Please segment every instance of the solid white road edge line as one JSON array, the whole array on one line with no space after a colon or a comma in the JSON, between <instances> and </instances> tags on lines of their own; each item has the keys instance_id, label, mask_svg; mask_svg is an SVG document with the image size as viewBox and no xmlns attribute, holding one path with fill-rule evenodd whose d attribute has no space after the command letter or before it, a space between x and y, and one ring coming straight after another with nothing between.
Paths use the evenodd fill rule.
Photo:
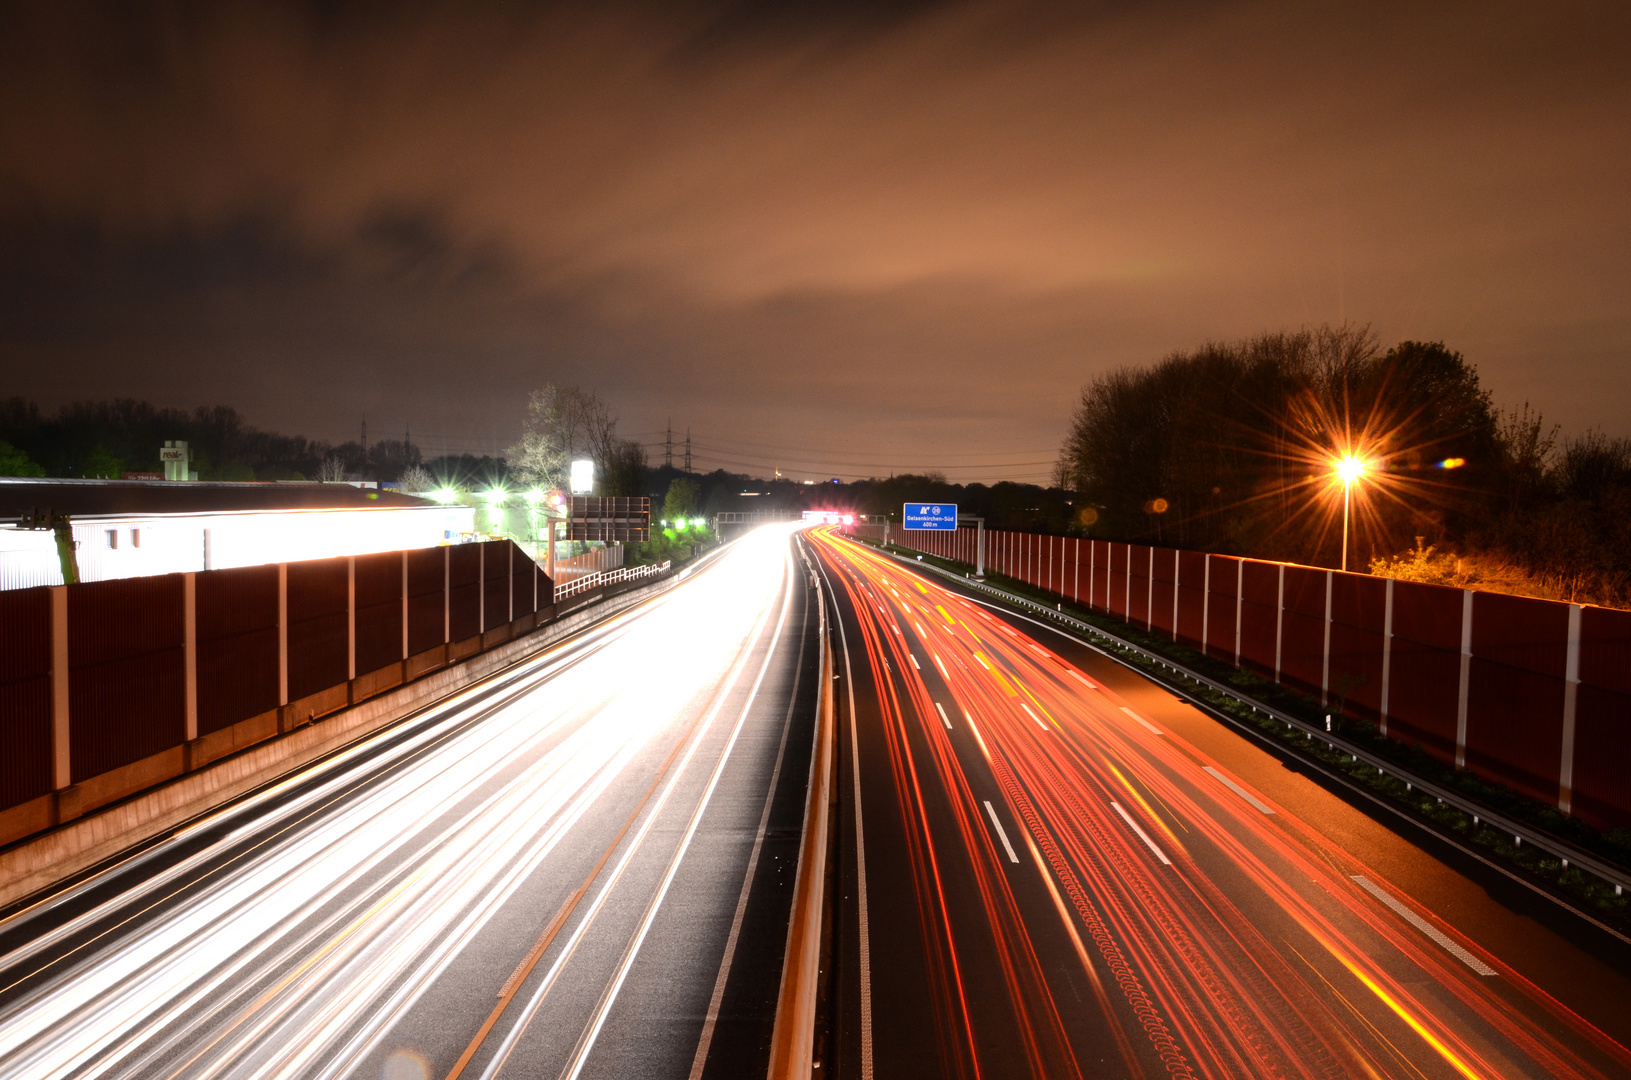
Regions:
<instances>
[{"instance_id":1,"label":"solid white road edge line","mask_svg":"<svg viewBox=\"0 0 1631 1080\"><path fill-rule=\"evenodd\" d=\"M1386 891L1363 875L1351 875L1354 881L1393 911L1475 972L1482 976L1497 976L1497 972L1418 915Z\"/></svg>"},{"instance_id":2,"label":"solid white road edge line","mask_svg":"<svg viewBox=\"0 0 1631 1080\"><path fill-rule=\"evenodd\" d=\"M781 611L761 667L689 821L678 848L672 856L656 893L648 904L634 939L627 946L613 980L606 990L589 1026L580 1037L579 1044L564 1075L567 1080L576 1080L594 1047L597 1039L687 853L753 706L776 652L791 604L792 572L790 564L784 577L784 597Z\"/></svg>"},{"instance_id":3,"label":"solid white road edge line","mask_svg":"<svg viewBox=\"0 0 1631 1080\"><path fill-rule=\"evenodd\" d=\"M1273 809L1251 794L1238 784L1210 765L1203 767L1206 772L1210 774L1259 811L1266 815L1276 813Z\"/></svg>"},{"instance_id":4,"label":"solid white road edge line","mask_svg":"<svg viewBox=\"0 0 1631 1080\"><path fill-rule=\"evenodd\" d=\"M796 665L780 741L753 846L744 874L744 882L736 909L690 1074L690 1080L699 1080L705 1066L744 917L779 781L791 727L791 720L796 704L802 672ZM802 659L806 638L805 628L801 628L800 640L795 665Z\"/></svg>"},{"instance_id":5,"label":"solid white road edge line","mask_svg":"<svg viewBox=\"0 0 1631 1080\"><path fill-rule=\"evenodd\" d=\"M832 595L841 642L843 646L849 710L849 730L852 765L852 785L857 875L858 935L861 1056L861 1080L873 1080L873 1052L870 967L870 945L867 886L860 776L855 714L854 685L847 635L825 565L818 557L818 565Z\"/></svg>"},{"instance_id":6,"label":"solid white road edge line","mask_svg":"<svg viewBox=\"0 0 1631 1080\"><path fill-rule=\"evenodd\" d=\"M1130 708L1122 705L1119 710L1156 735L1164 735L1164 732L1134 711Z\"/></svg>"},{"instance_id":7,"label":"solid white road edge line","mask_svg":"<svg viewBox=\"0 0 1631 1080\"><path fill-rule=\"evenodd\" d=\"M482 1073L481 1080L493 1080L526 1030L562 970L570 960L663 810L690 762L725 703L726 699L747 666L753 651L751 645L743 649L740 657L727 674L724 691L693 733L688 746L667 779L657 799L633 837L624 841L626 848L565 944ZM760 622L749 634L750 640L757 641L770 617L768 607Z\"/></svg>"}]
</instances>

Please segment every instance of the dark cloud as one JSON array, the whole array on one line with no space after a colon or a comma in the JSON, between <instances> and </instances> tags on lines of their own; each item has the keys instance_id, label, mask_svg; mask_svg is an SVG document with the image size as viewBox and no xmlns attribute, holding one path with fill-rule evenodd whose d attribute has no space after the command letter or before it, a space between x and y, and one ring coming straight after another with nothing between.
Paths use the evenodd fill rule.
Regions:
<instances>
[{"instance_id":1,"label":"dark cloud","mask_svg":"<svg viewBox=\"0 0 1631 1080\"><path fill-rule=\"evenodd\" d=\"M1628 11L1620 5L1414 4L768 5L13 5L0 18L0 355L9 391L52 401L120 392L176 404L233 401L260 423L329 436L348 434L360 413L471 449L510 441L524 388L548 378L590 382L618 403L632 431L686 423L716 446L785 447L856 464L1004 461L1057 444L1076 386L1097 371L1210 339L1311 322L1370 321L1384 338L1441 338L1469 353L1503 401L1528 398L1565 423L1626 431L1631 408L1631 227L1623 186L1631 155Z\"/></svg>"}]
</instances>

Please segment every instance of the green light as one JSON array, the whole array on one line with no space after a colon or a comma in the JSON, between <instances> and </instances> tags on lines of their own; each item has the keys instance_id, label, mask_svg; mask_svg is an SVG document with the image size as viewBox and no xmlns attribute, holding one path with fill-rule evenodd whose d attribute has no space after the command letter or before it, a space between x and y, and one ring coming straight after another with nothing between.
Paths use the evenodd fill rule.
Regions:
<instances>
[{"instance_id":1,"label":"green light","mask_svg":"<svg viewBox=\"0 0 1631 1080\"><path fill-rule=\"evenodd\" d=\"M504 500L508 497L508 493L500 487L495 487L482 494L488 501L496 503Z\"/></svg>"},{"instance_id":2,"label":"green light","mask_svg":"<svg viewBox=\"0 0 1631 1080\"><path fill-rule=\"evenodd\" d=\"M705 526L705 519L701 518L697 518L692 520L691 524L695 527L699 528Z\"/></svg>"},{"instance_id":3,"label":"green light","mask_svg":"<svg viewBox=\"0 0 1631 1080\"><path fill-rule=\"evenodd\" d=\"M457 492L450 486L444 486L432 492L429 496L435 501L446 504L453 502L457 496Z\"/></svg>"},{"instance_id":4,"label":"green light","mask_svg":"<svg viewBox=\"0 0 1631 1080\"><path fill-rule=\"evenodd\" d=\"M544 493L539 489L534 488L525 493L524 497L528 503L535 505L544 498Z\"/></svg>"}]
</instances>

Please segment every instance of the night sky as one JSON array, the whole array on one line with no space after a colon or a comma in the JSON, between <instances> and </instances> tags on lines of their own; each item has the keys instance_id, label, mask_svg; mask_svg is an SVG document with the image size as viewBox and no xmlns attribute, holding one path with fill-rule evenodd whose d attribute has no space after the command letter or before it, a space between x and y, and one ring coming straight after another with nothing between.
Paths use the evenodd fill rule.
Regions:
<instances>
[{"instance_id":1,"label":"night sky","mask_svg":"<svg viewBox=\"0 0 1631 1080\"><path fill-rule=\"evenodd\" d=\"M827 477L939 467L956 480L1045 479L1081 384L1097 372L1214 340L1327 322L1370 323L1383 341L1441 339L1476 363L1501 406L1529 400L1569 430L1631 431L1631 4L1355 3L957 5L75 4L54 0L0 8L0 391L42 403L130 395L164 405L235 404L258 426L334 439L412 432L428 453L497 451L517 436L527 389L547 380L591 386L613 403L626 434L656 443L667 418L698 441L697 466Z\"/></svg>"}]
</instances>

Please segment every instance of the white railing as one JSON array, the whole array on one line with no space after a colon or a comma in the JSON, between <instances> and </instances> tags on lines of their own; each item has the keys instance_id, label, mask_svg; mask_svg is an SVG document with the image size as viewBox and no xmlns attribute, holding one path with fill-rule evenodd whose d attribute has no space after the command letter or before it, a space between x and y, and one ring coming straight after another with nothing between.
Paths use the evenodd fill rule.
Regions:
<instances>
[{"instance_id":1,"label":"white railing","mask_svg":"<svg viewBox=\"0 0 1631 1080\"><path fill-rule=\"evenodd\" d=\"M619 568L614 570L598 572L579 577L565 584L557 584L554 589L554 598L556 602L581 592L601 586L659 576L669 570L671 563L666 561L661 564Z\"/></svg>"}]
</instances>

